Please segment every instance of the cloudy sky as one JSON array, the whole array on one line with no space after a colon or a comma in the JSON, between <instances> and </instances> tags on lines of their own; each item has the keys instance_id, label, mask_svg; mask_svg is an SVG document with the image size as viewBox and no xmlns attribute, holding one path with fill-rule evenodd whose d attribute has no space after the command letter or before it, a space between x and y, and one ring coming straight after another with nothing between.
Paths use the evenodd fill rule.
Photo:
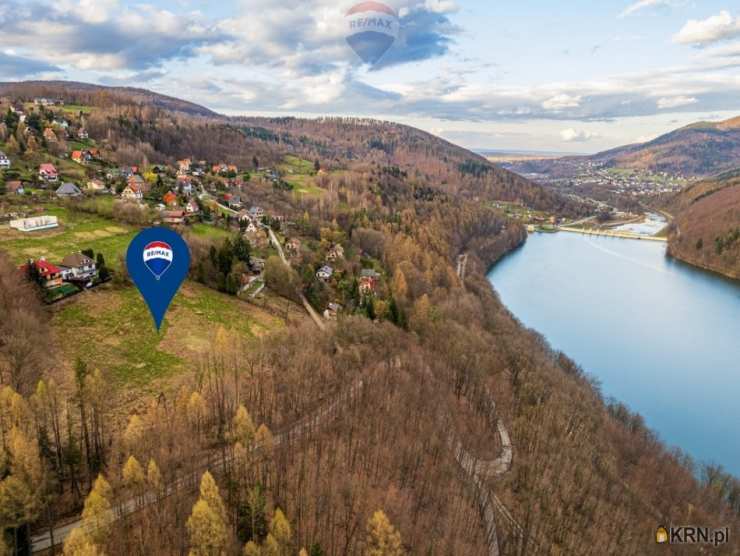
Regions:
<instances>
[{"instance_id":1,"label":"cloudy sky","mask_svg":"<svg viewBox=\"0 0 740 556\"><path fill-rule=\"evenodd\" d=\"M3 0L0 6L0 80L63 79L142 87L190 100L227 114L355 115L378 117L415 125L470 148L482 149L593 152L622 144L647 140L671 129L701 119L722 119L740 114L740 8L735 0L575 0L564 2L545 0L385 0L399 15L399 37L375 67L365 66L344 40L349 28L344 14L359 0L244 0L213 2L197 0L154 0L142 3L119 0Z\"/></svg>"}]
</instances>

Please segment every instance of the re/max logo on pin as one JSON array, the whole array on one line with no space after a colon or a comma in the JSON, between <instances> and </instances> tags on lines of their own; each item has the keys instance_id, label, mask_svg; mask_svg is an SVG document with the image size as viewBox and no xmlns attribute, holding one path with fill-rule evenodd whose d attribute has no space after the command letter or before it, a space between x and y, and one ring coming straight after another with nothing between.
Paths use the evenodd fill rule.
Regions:
<instances>
[{"instance_id":1,"label":"re/max logo on pin","mask_svg":"<svg viewBox=\"0 0 740 556\"><path fill-rule=\"evenodd\" d=\"M686 545L699 544L704 544L717 546L729 543L730 534L729 527L715 529L707 527L693 526L678 526L666 527L660 526L656 531L655 539L658 544Z\"/></svg>"}]
</instances>

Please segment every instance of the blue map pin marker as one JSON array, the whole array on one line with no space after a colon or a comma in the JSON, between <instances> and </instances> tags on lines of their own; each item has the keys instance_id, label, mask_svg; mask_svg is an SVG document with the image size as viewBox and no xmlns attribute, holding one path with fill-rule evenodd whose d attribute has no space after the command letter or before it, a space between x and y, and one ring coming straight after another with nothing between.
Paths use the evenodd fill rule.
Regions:
<instances>
[{"instance_id":1,"label":"blue map pin marker","mask_svg":"<svg viewBox=\"0 0 740 556\"><path fill-rule=\"evenodd\" d=\"M153 317L157 330L160 329L166 311L189 271L190 257L188 246L179 234L167 228L157 227L143 230L130 243L127 253L126 262L128 273L139 290L148 306Z\"/></svg>"}]
</instances>

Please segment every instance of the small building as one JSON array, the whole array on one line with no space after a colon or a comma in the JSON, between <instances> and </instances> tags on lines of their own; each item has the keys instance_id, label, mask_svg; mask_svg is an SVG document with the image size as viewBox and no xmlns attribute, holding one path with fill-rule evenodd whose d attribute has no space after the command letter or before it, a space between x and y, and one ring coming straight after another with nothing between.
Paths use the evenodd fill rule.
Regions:
<instances>
[{"instance_id":1,"label":"small building","mask_svg":"<svg viewBox=\"0 0 740 556\"><path fill-rule=\"evenodd\" d=\"M165 224L174 225L184 225L186 222L186 214L184 210L166 210L162 212L162 219Z\"/></svg>"},{"instance_id":2,"label":"small building","mask_svg":"<svg viewBox=\"0 0 740 556\"><path fill-rule=\"evenodd\" d=\"M24 187L21 181L17 180L13 180L6 183L6 190L8 194L24 195L25 191Z\"/></svg>"},{"instance_id":3,"label":"small building","mask_svg":"<svg viewBox=\"0 0 740 556\"><path fill-rule=\"evenodd\" d=\"M342 307L340 304L332 302L333 303L329 303L323 314L324 318L328 320L336 320L339 312L341 311Z\"/></svg>"},{"instance_id":4,"label":"small building","mask_svg":"<svg viewBox=\"0 0 740 556\"><path fill-rule=\"evenodd\" d=\"M287 252L292 255L299 253L301 247L301 243L299 239L295 238L291 238L286 242L285 247Z\"/></svg>"},{"instance_id":5,"label":"small building","mask_svg":"<svg viewBox=\"0 0 740 556\"><path fill-rule=\"evenodd\" d=\"M143 198L143 192L139 186L135 185L129 185L122 191L121 196L122 199L126 200L140 202Z\"/></svg>"},{"instance_id":6,"label":"small building","mask_svg":"<svg viewBox=\"0 0 740 556\"><path fill-rule=\"evenodd\" d=\"M373 269L363 269L361 272L358 288L361 295L374 295L380 278L380 275Z\"/></svg>"},{"instance_id":7,"label":"small building","mask_svg":"<svg viewBox=\"0 0 740 556\"><path fill-rule=\"evenodd\" d=\"M262 219L265 215L265 211L260 207L258 206L254 206L249 209L249 211L250 217L254 220L258 221L258 222L262 220Z\"/></svg>"},{"instance_id":8,"label":"small building","mask_svg":"<svg viewBox=\"0 0 740 556\"><path fill-rule=\"evenodd\" d=\"M59 267L49 262L44 258L41 258L34 263L33 260L29 263L34 265L42 284L46 288L52 288L61 286L63 284L62 271Z\"/></svg>"},{"instance_id":9,"label":"small building","mask_svg":"<svg viewBox=\"0 0 740 556\"><path fill-rule=\"evenodd\" d=\"M229 199L229 208L235 209L240 209L242 206L242 204L240 196L236 195L232 195L231 199Z\"/></svg>"},{"instance_id":10,"label":"small building","mask_svg":"<svg viewBox=\"0 0 740 556\"><path fill-rule=\"evenodd\" d=\"M255 224L251 219L247 219L246 221L246 225L244 226L243 230L245 234L253 234L257 232L258 228Z\"/></svg>"},{"instance_id":11,"label":"small building","mask_svg":"<svg viewBox=\"0 0 740 556\"><path fill-rule=\"evenodd\" d=\"M177 187L183 195L191 196L193 190L192 181L189 176L177 176Z\"/></svg>"},{"instance_id":12,"label":"small building","mask_svg":"<svg viewBox=\"0 0 740 556\"><path fill-rule=\"evenodd\" d=\"M58 179L58 172L54 165L50 163L44 163L40 165L39 172L39 178L45 181L50 182L56 182Z\"/></svg>"},{"instance_id":13,"label":"small building","mask_svg":"<svg viewBox=\"0 0 740 556\"><path fill-rule=\"evenodd\" d=\"M43 138L48 142L57 142L58 140L56 133L54 132L52 128L46 128L44 129L43 134Z\"/></svg>"},{"instance_id":14,"label":"small building","mask_svg":"<svg viewBox=\"0 0 740 556\"><path fill-rule=\"evenodd\" d=\"M327 259L331 261L335 261L344 258L344 249L341 244L337 244L333 246L330 249L327 254Z\"/></svg>"},{"instance_id":15,"label":"small building","mask_svg":"<svg viewBox=\"0 0 740 556\"><path fill-rule=\"evenodd\" d=\"M331 279L333 275L334 271L332 267L328 265L324 265L317 271L316 275L320 280L327 281Z\"/></svg>"},{"instance_id":16,"label":"small building","mask_svg":"<svg viewBox=\"0 0 740 556\"><path fill-rule=\"evenodd\" d=\"M80 127L77 133L77 137L81 140L86 140L90 137L87 131L84 127Z\"/></svg>"},{"instance_id":17,"label":"small building","mask_svg":"<svg viewBox=\"0 0 740 556\"><path fill-rule=\"evenodd\" d=\"M66 256L62 261L62 267L65 267L64 276L64 280L90 280L96 277L98 272L95 261L89 257L79 252Z\"/></svg>"},{"instance_id":18,"label":"small building","mask_svg":"<svg viewBox=\"0 0 740 556\"><path fill-rule=\"evenodd\" d=\"M200 211L198 204L194 199L191 199L186 203L185 208L186 212L190 215L194 215L199 213Z\"/></svg>"},{"instance_id":19,"label":"small building","mask_svg":"<svg viewBox=\"0 0 740 556\"><path fill-rule=\"evenodd\" d=\"M73 151L71 155L71 159L75 162L81 164L86 164L87 162L87 158L85 155L84 151L76 150L74 151Z\"/></svg>"},{"instance_id":20,"label":"small building","mask_svg":"<svg viewBox=\"0 0 740 556\"><path fill-rule=\"evenodd\" d=\"M54 216L43 215L43 216L24 218L10 221L10 227L19 231L26 232L40 231L41 230L50 229L58 227L58 218Z\"/></svg>"},{"instance_id":21,"label":"small building","mask_svg":"<svg viewBox=\"0 0 740 556\"><path fill-rule=\"evenodd\" d=\"M177 205L178 201L177 195L171 191L169 191L163 196L162 200L165 205L172 207Z\"/></svg>"},{"instance_id":22,"label":"small building","mask_svg":"<svg viewBox=\"0 0 740 556\"><path fill-rule=\"evenodd\" d=\"M11 162L9 158L4 152L0 151L0 169L9 169L11 166Z\"/></svg>"},{"instance_id":23,"label":"small building","mask_svg":"<svg viewBox=\"0 0 740 556\"><path fill-rule=\"evenodd\" d=\"M69 198L78 197L82 195L81 190L73 183L69 182L65 182L58 188L55 193L57 197L64 198Z\"/></svg>"},{"instance_id":24,"label":"small building","mask_svg":"<svg viewBox=\"0 0 740 556\"><path fill-rule=\"evenodd\" d=\"M107 188L104 182L99 179L95 178L88 181L86 187L87 191L99 193L107 191Z\"/></svg>"},{"instance_id":25,"label":"small building","mask_svg":"<svg viewBox=\"0 0 740 556\"><path fill-rule=\"evenodd\" d=\"M187 158L182 160L177 161L179 171L183 173L189 173L191 169L191 165L192 163L191 159Z\"/></svg>"},{"instance_id":26,"label":"small building","mask_svg":"<svg viewBox=\"0 0 740 556\"><path fill-rule=\"evenodd\" d=\"M249 262L249 266L253 273L257 274L261 274L263 272L265 265L265 260L261 258L255 257L250 256Z\"/></svg>"}]
</instances>

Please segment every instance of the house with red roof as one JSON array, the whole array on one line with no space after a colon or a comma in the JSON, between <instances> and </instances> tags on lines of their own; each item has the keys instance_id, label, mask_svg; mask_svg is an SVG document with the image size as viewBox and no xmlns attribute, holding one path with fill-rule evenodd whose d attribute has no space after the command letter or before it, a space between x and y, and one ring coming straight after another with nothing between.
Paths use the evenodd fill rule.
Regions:
<instances>
[{"instance_id":1,"label":"house with red roof","mask_svg":"<svg viewBox=\"0 0 740 556\"><path fill-rule=\"evenodd\" d=\"M35 262L31 262L35 267L39 277L42 283L45 288L52 288L61 286L63 282L61 269L55 265L49 262L45 258L41 258Z\"/></svg>"},{"instance_id":2,"label":"house with red roof","mask_svg":"<svg viewBox=\"0 0 740 556\"><path fill-rule=\"evenodd\" d=\"M50 163L42 163L39 168L39 178L45 181L54 182L58 180L58 172L54 165Z\"/></svg>"},{"instance_id":3,"label":"house with red roof","mask_svg":"<svg viewBox=\"0 0 740 556\"><path fill-rule=\"evenodd\" d=\"M164 195L162 199L164 204L168 206L176 206L178 202L177 195L171 191L169 191Z\"/></svg>"}]
</instances>

